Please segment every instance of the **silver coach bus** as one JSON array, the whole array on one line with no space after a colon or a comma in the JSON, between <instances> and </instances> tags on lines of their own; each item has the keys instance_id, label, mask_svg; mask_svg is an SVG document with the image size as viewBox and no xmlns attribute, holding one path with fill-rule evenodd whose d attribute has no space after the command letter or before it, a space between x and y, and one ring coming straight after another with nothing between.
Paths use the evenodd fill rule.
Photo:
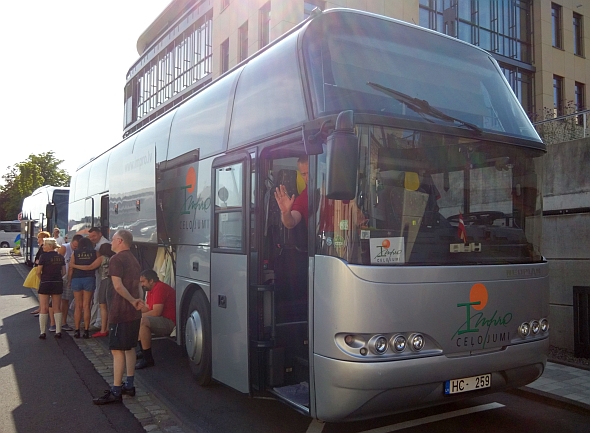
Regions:
<instances>
[{"instance_id":1,"label":"silver coach bus","mask_svg":"<svg viewBox=\"0 0 590 433\"><path fill-rule=\"evenodd\" d=\"M543 374L548 346L548 270L540 251L542 200L542 157L546 150L493 58L481 49L420 27L373 14L335 8L311 18L243 62L168 113L78 170L72 181L69 212L71 233L82 232L92 225L103 227L111 237L118 228L131 229L136 241L134 250L145 268L151 267L162 248L172 258L177 296L177 340L186 350L197 381L204 386L214 380L248 394L271 394L311 417L327 421L357 420L523 386ZM283 228L273 191L281 183L291 196L301 193L306 186L297 170L297 159L306 154L309 160L308 217L292 230Z\"/></svg>"}]
</instances>

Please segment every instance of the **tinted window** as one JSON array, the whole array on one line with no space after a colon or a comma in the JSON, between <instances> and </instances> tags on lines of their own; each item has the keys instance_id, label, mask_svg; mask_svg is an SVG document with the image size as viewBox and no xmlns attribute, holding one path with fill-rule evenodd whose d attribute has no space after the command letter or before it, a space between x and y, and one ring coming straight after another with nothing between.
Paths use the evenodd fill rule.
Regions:
<instances>
[{"instance_id":1,"label":"tinted window","mask_svg":"<svg viewBox=\"0 0 590 433\"><path fill-rule=\"evenodd\" d=\"M233 84L239 74L239 69L196 95L179 107L173 120L167 159L172 159L194 149L200 149L200 158L221 152L224 148L224 139L230 94Z\"/></svg>"},{"instance_id":2,"label":"tinted window","mask_svg":"<svg viewBox=\"0 0 590 433\"><path fill-rule=\"evenodd\" d=\"M229 146L234 147L292 127L305 120L306 115L296 49L297 35L294 34L254 59L247 64L239 80L235 98L230 135Z\"/></svg>"},{"instance_id":3,"label":"tinted window","mask_svg":"<svg viewBox=\"0 0 590 433\"><path fill-rule=\"evenodd\" d=\"M538 136L496 64L486 52L456 40L400 22L358 14L328 12L310 23L304 37L303 45L308 67L315 115L319 116L351 109L356 112L378 114L431 123L450 124L454 122L428 114L431 106L446 115L472 124L484 130L540 141ZM367 84L371 82L381 86L381 91Z\"/></svg>"}]
</instances>

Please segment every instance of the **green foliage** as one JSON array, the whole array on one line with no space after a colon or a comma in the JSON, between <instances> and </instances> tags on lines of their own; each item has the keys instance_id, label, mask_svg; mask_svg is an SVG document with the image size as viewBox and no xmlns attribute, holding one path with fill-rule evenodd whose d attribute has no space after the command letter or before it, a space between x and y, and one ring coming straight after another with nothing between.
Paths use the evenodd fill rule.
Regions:
<instances>
[{"instance_id":1,"label":"green foliage","mask_svg":"<svg viewBox=\"0 0 590 433\"><path fill-rule=\"evenodd\" d=\"M64 170L58 167L64 161L55 158L53 150L39 155L30 154L26 161L18 163L12 167L7 167L8 172L2 176L5 182L4 186L0 186L0 220L9 220L16 219L19 212L21 211L23 199L32 194L33 191L40 187L45 185L58 186L69 186L70 180L70 175Z\"/></svg>"}]
</instances>

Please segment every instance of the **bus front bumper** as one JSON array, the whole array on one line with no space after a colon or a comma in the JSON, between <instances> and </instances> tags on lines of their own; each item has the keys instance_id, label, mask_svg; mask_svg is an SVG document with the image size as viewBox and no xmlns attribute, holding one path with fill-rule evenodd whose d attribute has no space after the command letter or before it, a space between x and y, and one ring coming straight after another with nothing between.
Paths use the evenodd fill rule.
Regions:
<instances>
[{"instance_id":1,"label":"bus front bumper","mask_svg":"<svg viewBox=\"0 0 590 433\"><path fill-rule=\"evenodd\" d=\"M452 402L458 400L526 385L539 378L544 371L550 340L546 339L523 344L508 346L497 352L454 358L450 358L443 355L421 358L380 362L353 362L334 359L314 354L315 414L312 407L312 415L323 421L350 421L377 417L403 411ZM490 388L451 395L444 395L444 382L453 379L482 375L492 374Z\"/></svg>"}]
</instances>

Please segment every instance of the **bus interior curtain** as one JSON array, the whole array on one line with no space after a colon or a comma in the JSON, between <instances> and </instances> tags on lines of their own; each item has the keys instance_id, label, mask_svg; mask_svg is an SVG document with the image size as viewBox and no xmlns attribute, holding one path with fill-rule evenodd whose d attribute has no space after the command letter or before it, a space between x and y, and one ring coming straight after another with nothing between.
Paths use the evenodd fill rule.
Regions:
<instances>
[{"instance_id":1,"label":"bus interior curtain","mask_svg":"<svg viewBox=\"0 0 590 433\"><path fill-rule=\"evenodd\" d=\"M153 270L158 274L158 278L163 282L171 286L171 287L175 287L175 282L173 260L172 256L169 250L165 247L158 247L158 249L154 263Z\"/></svg>"}]
</instances>

